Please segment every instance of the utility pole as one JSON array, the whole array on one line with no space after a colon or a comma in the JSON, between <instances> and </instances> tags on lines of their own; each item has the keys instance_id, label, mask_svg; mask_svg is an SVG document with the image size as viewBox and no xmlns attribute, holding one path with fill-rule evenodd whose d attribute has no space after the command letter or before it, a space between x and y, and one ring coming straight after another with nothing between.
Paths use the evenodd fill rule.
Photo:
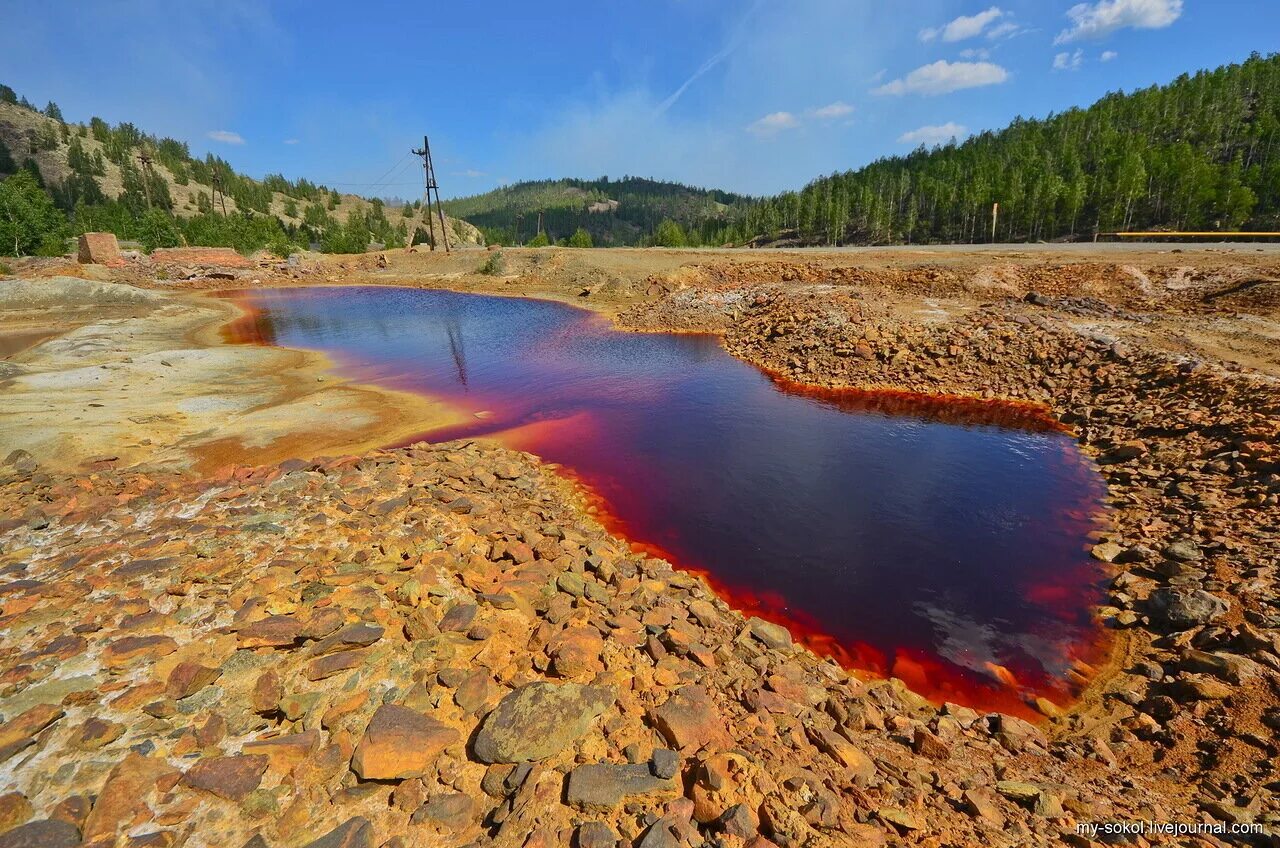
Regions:
<instances>
[{"instance_id":1,"label":"utility pole","mask_svg":"<svg viewBox=\"0 0 1280 848\"><path fill-rule=\"evenodd\" d=\"M143 167L142 181L149 211L153 208L150 187L150 180L152 173L151 167L152 159L149 153L144 148L139 155L139 160Z\"/></svg>"},{"instance_id":2,"label":"utility pole","mask_svg":"<svg viewBox=\"0 0 1280 848\"><path fill-rule=\"evenodd\" d=\"M219 168L215 164L211 180L212 198L213 202L220 202L223 217L227 216L225 201L225 194L222 187L222 182Z\"/></svg>"},{"instance_id":3,"label":"utility pole","mask_svg":"<svg viewBox=\"0 0 1280 848\"><path fill-rule=\"evenodd\" d=\"M409 152L423 158L424 182L424 195L426 202L426 212L425 219L428 224L431 241L431 250L435 251L436 245L434 225L431 221L431 193L434 189L436 209L441 229L445 252L449 253L450 249L443 211L429 147L428 137L425 135L422 149L414 149Z\"/></svg>"}]
</instances>

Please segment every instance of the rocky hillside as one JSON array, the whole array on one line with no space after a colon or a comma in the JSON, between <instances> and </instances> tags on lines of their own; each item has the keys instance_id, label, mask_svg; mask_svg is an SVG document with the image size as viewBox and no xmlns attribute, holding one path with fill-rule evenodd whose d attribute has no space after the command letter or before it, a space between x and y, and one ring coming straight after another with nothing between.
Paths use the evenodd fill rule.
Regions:
<instances>
[{"instance_id":1,"label":"rocky hillside","mask_svg":"<svg viewBox=\"0 0 1280 848\"><path fill-rule=\"evenodd\" d=\"M259 181L238 173L224 160L211 156L201 160L191 156L185 142L148 136L127 123L111 127L95 118L89 124L69 123L0 96L0 140L16 167L33 160L50 192L67 209L77 200L93 203L83 187L70 189L77 179L92 178L105 200L120 200L130 190L152 193L157 206L166 207L178 218L190 218L207 211L223 212L222 200L213 204L212 172L220 172L225 194L225 211L230 214L238 212L275 217L286 228L300 228L309 224L318 231L323 214L338 222L347 221L352 214L369 215L380 202L303 180L291 181L272 174ZM431 224L420 203L408 208L387 208L385 213L392 226L403 224L408 233L429 231ZM479 231L466 222L448 217L446 223L452 243L483 244ZM143 186L141 156L145 151L152 159L151 168L159 185ZM0 178L4 177L4 157L0 153ZM162 195L172 203L161 202Z\"/></svg>"}]
</instances>

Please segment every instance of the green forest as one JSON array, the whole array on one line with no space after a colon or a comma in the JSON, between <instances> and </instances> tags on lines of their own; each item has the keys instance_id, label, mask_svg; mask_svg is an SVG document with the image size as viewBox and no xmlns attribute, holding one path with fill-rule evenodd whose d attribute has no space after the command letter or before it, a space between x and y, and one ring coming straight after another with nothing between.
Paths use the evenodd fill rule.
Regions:
<instances>
[{"instance_id":1,"label":"green forest","mask_svg":"<svg viewBox=\"0 0 1280 848\"><path fill-rule=\"evenodd\" d=\"M478 195L445 201L444 208L449 215L465 219L480 229L488 242L500 244L569 243L576 233L580 241L586 232L595 246L649 245L679 240L667 246L721 244L727 228L742 220L754 200L743 196L673 183L627 176L613 181L606 177L595 180L565 179L521 182Z\"/></svg>"},{"instance_id":2,"label":"green forest","mask_svg":"<svg viewBox=\"0 0 1280 848\"><path fill-rule=\"evenodd\" d=\"M236 172L226 160L211 154L202 159L194 158L185 142L146 134L127 121L113 126L95 116L86 124L67 123L53 101L40 109L6 85L0 85L0 105L26 110L50 120L37 121L17 145L8 145L0 137L0 253L61 255L67 251L67 238L90 231L106 231L150 249L185 244L232 247L246 253L265 247L280 255L315 244L329 253L363 252L371 242L402 247L408 240L407 222L388 217L382 201L374 199L340 220L334 213L342 199L337 191L302 179L291 181L278 174L256 180ZM39 160L52 155L64 156L68 173L61 180L44 175ZM118 170L121 190L112 197L103 187L109 163ZM284 217L271 213L275 193L285 194ZM189 214L177 214L184 200ZM212 190L216 184L225 200Z\"/></svg>"},{"instance_id":3,"label":"green forest","mask_svg":"<svg viewBox=\"0 0 1280 848\"><path fill-rule=\"evenodd\" d=\"M1038 119L1016 118L1008 127L816 179L800 190L762 199L636 177L524 182L444 203L447 213L477 225L489 243L574 246L771 244L880 244L1084 239L1116 230L1280 230L1280 54L1255 55L1242 63L1182 76L1166 85L1107 95L1093 105ZM324 186L271 174L259 181L239 174L219 157L193 158L184 142L147 135L128 123L67 124L55 103L40 109L0 85L0 102L48 117L13 150L0 142L0 232L0 253L64 252L67 235L106 229L149 248L186 242L251 250L266 246L279 253L314 243L331 252L356 252L373 242L399 247L408 237L406 223L421 206L411 203L389 218L377 199L338 220L339 193ZM41 151L63 153L70 173L60 180L47 180L38 163ZM100 183L109 161L119 172L121 191L108 198ZM215 177L237 211L224 215L207 190ZM273 193L285 194L284 216L272 213ZM176 214L177 193L188 187L185 214ZM171 182L157 175L157 165L169 171ZM144 153L154 165L140 164Z\"/></svg>"},{"instance_id":4,"label":"green forest","mask_svg":"<svg viewBox=\"0 0 1280 848\"><path fill-rule=\"evenodd\" d=\"M963 141L876 161L864 167L817 179L799 191L762 200L748 208L731 240L787 236L811 244L884 244L991 241L992 203L1000 203L994 241L1008 242L1080 238L1120 230L1278 230L1280 218L1280 55L1254 56L1243 63L1181 76L1167 85L1108 95L1093 105L1034 120L1018 118L1004 130L983 133Z\"/></svg>"}]
</instances>

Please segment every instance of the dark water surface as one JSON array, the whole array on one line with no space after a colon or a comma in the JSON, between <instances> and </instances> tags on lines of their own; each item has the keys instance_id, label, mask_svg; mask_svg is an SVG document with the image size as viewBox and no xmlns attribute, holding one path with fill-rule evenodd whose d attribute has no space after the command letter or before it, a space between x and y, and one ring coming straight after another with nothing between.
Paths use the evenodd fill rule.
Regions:
<instances>
[{"instance_id":1,"label":"dark water surface","mask_svg":"<svg viewBox=\"0 0 1280 848\"><path fill-rule=\"evenodd\" d=\"M380 287L258 290L234 295L252 313L228 331L239 340L324 351L352 378L439 397L467 413L467 424L422 434L431 441L484 434L566 466L603 498L618 531L664 552L680 565L705 571L737 606L789 624L796 633L848 665L897 675L931 697L1012 710L1037 694L1062 702L1071 697L1065 674L1075 660L1091 660L1099 638L1088 609L1099 600L1099 574L1086 554L1104 489L1095 470L1069 437L1022 410L909 396L791 389L728 355L711 335L625 334L588 312L544 301Z\"/></svg>"}]
</instances>

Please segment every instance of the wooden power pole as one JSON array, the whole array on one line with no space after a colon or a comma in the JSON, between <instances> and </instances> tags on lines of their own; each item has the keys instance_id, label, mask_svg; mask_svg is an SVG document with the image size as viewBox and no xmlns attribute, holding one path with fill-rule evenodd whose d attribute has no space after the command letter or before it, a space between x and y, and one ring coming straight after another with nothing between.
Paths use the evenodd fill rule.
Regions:
<instances>
[{"instance_id":1,"label":"wooden power pole","mask_svg":"<svg viewBox=\"0 0 1280 848\"><path fill-rule=\"evenodd\" d=\"M213 203L220 202L223 218L227 215L225 203L225 194L222 187L222 182L219 168L215 164L211 179L211 188L212 192L211 207Z\"/></svg>"},{"instance_id":2,"label":"wooden power pole","mask_svg":"<svg viewBox=\"0 0 1280 848\"><path fill-rule=\"evenodd\" d=\"M139 160L143 167L142 174L142 180L149 211L153 208L150 187L152 171L151 167L152 159L149 153L144 149L139 155Z\"/></svg>"},{"instance_id":3,"label":"wooden power pole","mask_svg":"<svg viewBox=\"0 0 1280 848\"><path fill-rule=\"evenodd\" d=\"M432 207L432 191L435 191L435 208L440 224L445 252L449 254L450 248L443 210L431 156L428 138L425 134L423 148L410 150L412 154L419 156L423 159L424 181L424 195L426 203L426 214L425 219L428 224L431 240L431 249L435 251L436 245L434 225L431 221Z\"/></svg>"}]
</instances>

